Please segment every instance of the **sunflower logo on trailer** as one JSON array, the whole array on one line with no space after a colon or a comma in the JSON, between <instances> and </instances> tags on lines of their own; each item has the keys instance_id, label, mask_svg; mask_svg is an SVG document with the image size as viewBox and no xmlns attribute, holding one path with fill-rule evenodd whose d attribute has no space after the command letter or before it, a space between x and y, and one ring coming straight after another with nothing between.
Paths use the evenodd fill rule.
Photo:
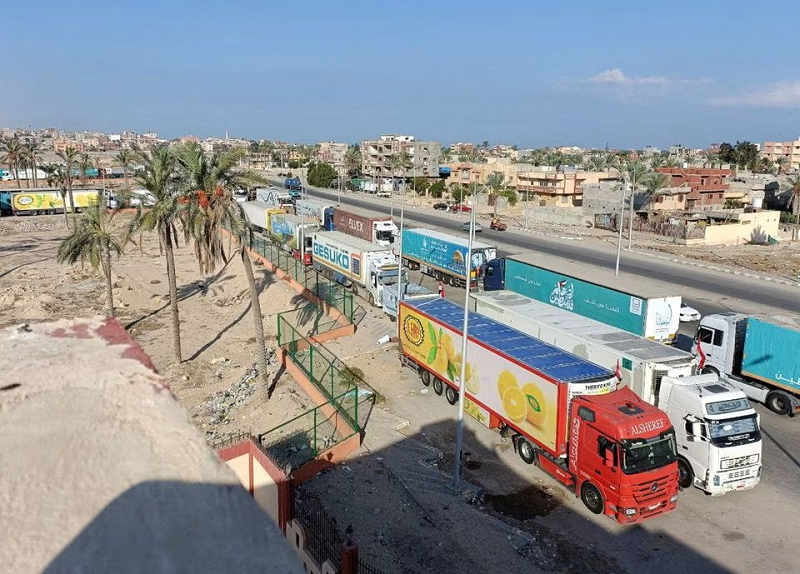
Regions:
<instances>
[{"instance_id":1,"label":"sunflower logo on trailer","mask_svg":"<svg viewBox=\"0 0 800 574\"><path fill-rule=\"evenodd\" d=\"M408 342L418 347L421 346L425 338L425 334L423 326L420 320L416 317L412 315L407 315L403 322L403 331Z\"/></svg>"}]
</instances>

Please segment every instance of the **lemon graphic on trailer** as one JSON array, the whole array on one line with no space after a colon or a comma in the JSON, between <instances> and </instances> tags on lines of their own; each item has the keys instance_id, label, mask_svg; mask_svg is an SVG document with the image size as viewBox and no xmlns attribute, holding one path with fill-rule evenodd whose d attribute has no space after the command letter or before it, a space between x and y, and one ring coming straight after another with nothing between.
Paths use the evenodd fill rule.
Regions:
<instances>
[{"instance_id":1,"label":"lemon graphic on trailer","mask_svg":"<svg viewBox=\"0 0 800 574\"><path fill-rule=\"evenodd\" d=\"M525 420L527 413L527 409L525 401L525 397L522 392L518 387L514 386L506 389L502 397L503 406L506 413L510 420L516 423L520 423Z\"/></svg>"},{"instance_id":2,"label":"lemon graphic on trailer","mask_svg":"<svg viewBox=\"0 0 800 574\"><path fill-rule=\"evenodd\" d=\"M533 383L529 383L523 386L521 393L523 394L527 409L527 420L532 424L538 426L542 426L547 418L547 407L544 396L539 386Z\"/></svg>"},{"instance_id":3,"label":"lemon graphic on trailer","mask_svg":"<svg viewBox=\"0 0 800 574\"><path fill-rule=\"evenodd\" d=\"M477 368L472 364L468 362L465 368L465 385L469 393L473 394L477 394L479 390L479 378ZM452 363L456 373L460 378L463 356L458 352L453 359Z\"/></svg>"},{"instance_id":4,"label":"lemon graphic on trailer","mask_svg":"<svg viewBox=\"0 0 800 574\"><path fill-rule=\"evenodd\" d=\"M440 350L444 351L445 356L451 361L455 355L455 349L454 344L450 336L445 333L442 337L440 344Z\"/></svg>"},{"instance_id":5,"label":"lemon graphic on trailer","mask_svg":"<svg viewBox=\"0 0 800 574\"><path fill-rule=\"evenodd\" d=\"M513 387L518 389L518 383L517 379L514 374L507 370L505 370L500 373L498 380L498 387L499 397L503 398L507 389Z\"/></svg>"}]
</instances>

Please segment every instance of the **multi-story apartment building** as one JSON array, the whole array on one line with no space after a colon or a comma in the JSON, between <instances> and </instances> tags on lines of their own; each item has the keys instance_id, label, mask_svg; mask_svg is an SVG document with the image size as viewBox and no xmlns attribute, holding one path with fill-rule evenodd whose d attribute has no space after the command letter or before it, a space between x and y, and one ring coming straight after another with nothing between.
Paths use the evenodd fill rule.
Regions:
<instances>
[{"instance_id":1,"label":"multi-story apartment building","mask_svg":"<svg viewBox=\"0 0 800 574\"><path fill-rule=\"evenodd\" d=\"M517 176L517 191L523 195L528 194L531 200L538 201L538 206L557 207L580 207L583 203L583 194L582 185L587 184L597 184L602 182L618 180L618 177L607 172L589 172L564 170L542 170L542 168L533 168L526 171L518 171Z\"/></svg>"},{"instance_id":2,"label":"multi-story apartment building","mask_svg":"<svg viewBox=\"0 0 800 574\"><path fill-rule=\"evenodd\" d=\"M416 141L413 136L405 135L382 135L379 140L366 140L362 142L362 172L365 176L374 178L403 177L410 177L414 174L418 177L438 177L439 164L441 153L440 143L435 141ZM410 156L411 164L406 173L393 173L388 162L389 157L404 152Z\"/></svg>"},{"instance_id":3,"label":"multi-story apartment building","mask_svg":"<svg viewBox=\"0 0 800 574\"><path fill-rule=\"evenodd\" d=\"M343 167L344 163L344 158L348 148L348 144L336 142L320 142L316 157L317 161L324 162L332 165L334 168L339 169Z\"/></svg>"},{"instance_id":4,"label":"multi-story apartment building","mask_svg":"<svg viewBox=\"0 0 800 574\"><path fill-rule=\"evenodd\" d=\"M782 168L784 172L800 171L800 137L793 141L783 142L768 141L763 143L762 156L772 163L777 163L779 157L785 157L786 161Z\"/></svg>"},{"instance_id":5,"label":"multi-story apartment building","mask_svg":"<svg viewBox=\"0 0 800 574\"><path fill-rule=\"evenodd\" d=\"M689 210L709 210L723 208L726 196L730 191L730 179L734 172L728 169L683 168L677 167L665 167L654 170L670 177L667 187L672 188L684 188L688 190L685 199L685 207Z\"/></svg>"}]
</instances>

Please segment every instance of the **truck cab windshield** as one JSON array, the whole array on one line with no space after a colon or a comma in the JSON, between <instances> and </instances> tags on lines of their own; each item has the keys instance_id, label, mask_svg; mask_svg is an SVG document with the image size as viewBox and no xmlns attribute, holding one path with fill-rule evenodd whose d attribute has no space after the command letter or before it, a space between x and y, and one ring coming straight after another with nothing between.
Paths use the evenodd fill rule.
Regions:
<instances>
[{"instance_id":1,"label":"truck cab windshield","mask_svg":"<svg viewBox=\"0 0 800 574\"><path fill-rule=\"evenodd\" d=\"M392 230L376 230L376 240L381 241L389 241L390 243L394 243L394 236Z\"/></svg>"},{"instance_id":2,"label":"truck cab windshield","mask_svg":"<svg viewBox=\"0 0 800 574\"><path fill-rule=\"evenodd\" d=\"M620 441L622 453L622 469L625 474L636 474L662 467L677 460L674 431L670 429L656 437L649 439L628 439Z\"/></svg>"},{"instance_id":3,"label":"truck cab windshield","mask_svg":"<svg viewBox=\"0 0 800 574\"><path fill-rule=\"evenodd\" d=\"M380 284L385 285L395 285L398 281L398 273L395 269L395 271L383 271L379 273L379 280ZM408 284L408 274L406 270L403 270L403 282Z\"/></svg>"},{"instance_id":4,"label":"truck cab windshield","mask_svg":"<svg viewBox=\"0 0 800 574\"><path fill-rule=\"evenodd\" d=\"M708 430L712 444L722 447L732 446L745 443L755 442L761 439L756 414L725 420L707 420Z\"/></svg>"}]
</instances>

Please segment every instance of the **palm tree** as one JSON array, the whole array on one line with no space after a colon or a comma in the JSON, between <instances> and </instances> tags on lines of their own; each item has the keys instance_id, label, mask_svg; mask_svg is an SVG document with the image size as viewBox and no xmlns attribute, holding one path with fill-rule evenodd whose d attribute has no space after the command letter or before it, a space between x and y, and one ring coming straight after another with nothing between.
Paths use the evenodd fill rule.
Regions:
<instances>
[{"instance_id":1,"label":"palm tree","mask_svg":"<svg viewBox=\"0 0 800 574\"><path fill-rule=\"evenodd\" d=\"M659 153L656 153L651 156L649 160L650 168L654 170L665 165L665 156Z\"/></svg>"},{"instance_id":2,"label":"palm tree","mask_svg":"<svg viewBox=\"0 0 800 574\"><path fill-rule=\"evenodd\" d=\"M176 158L169 148L156 148L149 154L141 154L140 159L145 168L136 177L136 182L155 198L155 205L145 212L139 204L136 215L131 222L128 233L128 240L132 235L146 231L156 231L165 250L172 322L174 354L177 361L182 362L179 315L174 254L174 249L178 244L177 224L183 207L179 201Z\"/></svg>"},{"instance_id":3,"label":"palm tree","mask_svg":"<svg viewBox=\"0 0 800 574\"><path fill-rule=\"evenodd\" d=\"M604 157L600 155L595 155L593 154L588 160L585 165L586 169L590 171L602 172L607 169L607 165L606 161Z\"/></svg>"},{"instance_id":4,"label":"palm tree","mask_svg":"<svg viewBox=\"0 0 800 574\"><path fill-rule=\"evenodd\" d=\"M34 187L38 187L38 171L39 149L38 144L34 142L29 142L24 149L24 154L28 165L31 169L33 173Z\"/></svg>"},{"instance_id":5,"label":"palm tree","mask_svg":"<svg viewBox=\"0 0 800 574\"><path fill-rule=\"evenodd\" d=\"M184 215L184 230L194 243L201 267L206 273L213 273L216 263L221 260L227 263L228 259L225 253L221 235L222 229L227 229L238 241L238 250L248 281L260 372L263 378L267 375L267 357L261 306L251 262L247 249L252 243L252 229L242 208L233 195L234 189L247 188L253 185L267 183L266 179L253 171L236 169L244 152L241 148L227 151L207 157L198 144L189 143L176 148L175 152L181 171L183 189L189 193L183 197L189 199Z\"/></svg>"},{"instance_id":6,"label":"palm tree","mask_svg":"<svg viewBox=\"0 0 800 574\"><path fill-rule=\"evenodd\" d=\"M788 161L788 157L786 156L778 156L775 161L776 167L777 165L778 175L782 174Z\"/></svg>"},{"instance_id":7,"label":"palm tree","mask_svg":"<svg viewBox=\"0 0 800 574\"><path fill-rule=\"evenodd\" d=\"M661 189L668 187L671 178L665 174L656 172L653 172L646 175L642 178L637 180L640 187L644 192L646 199L643 205L647 205L652 199L653 196Z\"/></svg>"},{"instance_id":8,"label":"palm tree","mask_svg":"<svg viewBox=\"0 0 800 574\"><path fill-rule=\"evenodd\" d=\"M486 187L489 197L489 203L493 205L493 217L496 218L497 212L498 198L503 197L507 198L510 204L514 205L517 199L517 195L516 191L508 187L504 175L500 172L494 172L488 175L486 183Z\"/></svg>"},{"instance_id":9,"label":"palm tree","mask_svg":"<svg viewBox=\"0 0 800 574\"><path fill-rule=\"evenodd\" d=\"M788 180L792 194L788 203L788 207L791 207L795 219L795 223L800 223L800 175L793 178L791 176Z\"/></svg>"},{"instance_id":10,"label":"palm tree","mask_svg":"<svg viewBox=\"0 0 800 574\"><path fill-rule=\"evenodd\" d=\"M362 166L362 157L360 149L356 146L349 146L344 156L344 165L346 170L349 175L360 173Z\"/></svg>"},{"instance_id":11,"label":"palm tree","mask_svg":"<svg viewBox=\"0 0 800 574\"><path fill-rule=\"evenodd\" d=\"M69 229L69 219L66 207L67 187L67 179L65 175L63 166L51 163L42 165L42 169L46 175L46 181L48 186L53 187L57 187L62 198L62 202L64 209L65 220L67 229Z\"/></svg>"},{"instance_id":12,"label":"palm tree","mask_svg":"<svg viewBox=\"0 0 800 574\"><path fill-rule=\"evenodd\" d=\"M123 229L114 221L117 211L108 211L102 194L98 194L98 203L87 208L72 232L59 246L57 257L59 263L73 264L79 260L83 263L87 258L94 269L101 267L105 278L106 286L106 316L115 317L111 266L111 256L113 252L118 258L123 252L123 246L125 241Z\"/></svg>"},{"instance_id":13,"label":"palm tree","mask_svg":"<svg viewBox=\"0 0 800 574\"><path fill-rule=\"evenodd\" d=\"M80 177L84 185L86 185L88 176L88 170L93 167L93 163L91 159L87 153L81 153L78 157L78 165L80 172Z\"/></svg>"},{"instance_id":14,"label":"palm tree","mask_svg":"<svg viewBox=\"0 0 800 574\"><path fill-rule=\"evenodd\" d=\"M74 217L75 210L75 206L72 189L73 183L73 171L75 170L78 163L78 151L72 147L68 147L63 151L57 152L57 156L63 160L65 164L64 169L64 174L70 205L70 210ZM66 210L66 202L65 204L65 212Z\"/></svg>"},{"instance_id":15,"label":"palm tree","mask_svg":"<svg viewBox=\"0 0 800 574\"><path fill-rule=\"evenodd\" d=\"M24 161L23 147L18 137L15 136L3 142L2 153L0 160L8 165L10 170L14 175L18 188L21 188L21 181L19 177L19 167Z\"/></svg>"},{"instance_id":16,"label":"palm tree","mask_svg":"<svg viewBox=\"0 0 800 574\"><path fill-rule=\"evenodd\" d=\"M128 169L133 162L135 158L135 152L129 149L122 149L117 154L114 159L122 168L125 182L125 187L129 189Z\"/></svg>"}]
</instances>

